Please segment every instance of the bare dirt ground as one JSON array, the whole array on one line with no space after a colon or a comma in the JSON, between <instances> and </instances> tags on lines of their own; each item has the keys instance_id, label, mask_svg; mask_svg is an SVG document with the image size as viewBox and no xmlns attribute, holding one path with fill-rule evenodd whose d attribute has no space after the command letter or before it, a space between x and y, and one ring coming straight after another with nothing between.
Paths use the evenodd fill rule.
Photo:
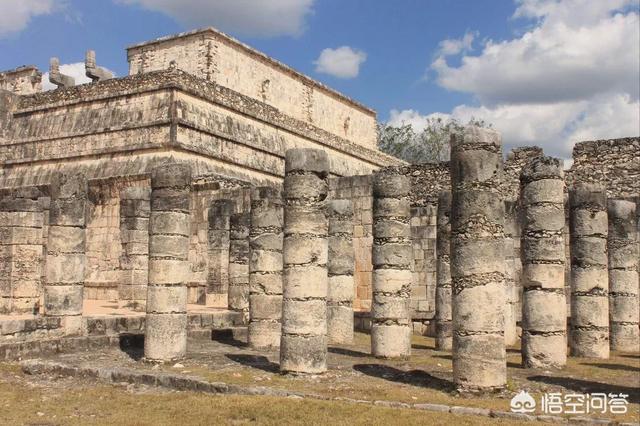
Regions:
<instances>
[{"instance_id":1,"label":"bare dirt ground","mask_svg":"<svg viewBox=\"0 0 640 426\"><path fill-rule=\"evenodd\" d=\"M508 354L509 384L505 392L488 395L461 395L456 393L451 382L451 353L434 351L434 339L414 336L412 357L405 361L380 360L369 356L369 335L358 333L354 345L329 347L329 373L316 376L284 376L278 373L278 352L254 352L238 341L189 341L189 358L174 364L155 366L141 362L142 350L138 348L108 349L59 355L50 358L74 366L136 369L142 371L178 373L211 381L288 390L324 397L340 397L360 400L442 404L508 411L510 399L521 390L528 390L537 401L544 392L578 393L623 393L629 395L628 413L624 415L594 415L622 422L637 422L640 418L640 356L636 354L615 354L608 360L570 358L566 369L558 371L527 370L520 367L520 355L517 348L510 348ZM252 396L206 395L189 392L173 392L154 387L127 385L109 385L93 381L45 375L24 375L17 364L4 364L0 369L0 424L203 424L225 423L294 424L304 422L348 424L495 424L497 419L361 405L346 402Z\"/></svg>"}]
</instances>

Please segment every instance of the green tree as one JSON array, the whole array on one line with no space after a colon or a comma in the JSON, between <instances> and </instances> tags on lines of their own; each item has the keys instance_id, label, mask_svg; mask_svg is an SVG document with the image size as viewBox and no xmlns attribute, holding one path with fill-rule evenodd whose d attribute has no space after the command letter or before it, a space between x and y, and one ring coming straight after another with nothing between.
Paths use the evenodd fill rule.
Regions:
<instances>
[{"instance_id":1,"label":"green tree","mask_svg":"<svg viewBox=\"0 0 640 426\"><path fill-rule=\"evenodd\" d=\"M381 151L413 164L426 163L435 163L449 160L450 150L449 144L451 134L462 130L465 126L456 119L429 118L425 127L422 131L416 132L410 124L404 124L400 126L394 126L383 123L378 123L378 147ZM482 127L493 127L484 121L472 118L467 124Z\"/></svg>"}]
</instances>

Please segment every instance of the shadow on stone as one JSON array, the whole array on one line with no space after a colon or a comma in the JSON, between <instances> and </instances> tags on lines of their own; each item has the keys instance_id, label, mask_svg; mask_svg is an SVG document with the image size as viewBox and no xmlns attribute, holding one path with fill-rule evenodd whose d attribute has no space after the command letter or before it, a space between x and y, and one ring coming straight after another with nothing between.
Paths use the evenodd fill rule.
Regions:
<instances>
[{"instance_id":1,"label":"shadow on stone","mask_svg":"<svg viewBox=\"0 0 640 426\"><path fill-rule=\"evenodd\" d=\"M551 385L561 386L567 389L583 393L623 393L629 395L628 402L633 403L640 403L640 394L637 389L638 388L612 384L604 383L571 378L567 377L558 377L538 375L534 376L530 376L526 379L533 381L544 383Z\"/></svg>"},{"instance_id":2,"label":"shadow on stone","mask_svg":"<svg viewBox=\"0 0 640 426\"><path fill-rule=\"evenodd\" d=\"M521 364L522 363L510 362L508 360L507 365L507 367L510 368L521 369L523 368Z\"/></svg>"},{"instance_id":3,"label":"shadow on stone","mask_svg":"<svg viewBox=\"0 0 640 426\"><path fill-rule=\"evenodd\" d=\"M640 359L640 355L632 354L620 354L619 356L621 357L635 359Z\"/></svg>"},{"instance_id":4,"label":"shadow on stone","mask_svg":"<svg viewBox=\"0 0 640 426\"><path fill-rule=\"evenodd\" d=\"M450 360L451 362L452 358L452 355L448 354L446 355L433 355L433 357L443 359Z\"/></svg>"},{"instance_id":5,"label":"shadow on stone","mask_svg":"<svg viewBox=\"0 0 640 426\"><path fill-rule=\"evenodd\" d=\"M640 372L640 368L635 366L620 364L595 363L583 363L583 365L596 367L606 369L612 370L627 371L636 372Z\"/></svg>"},{"instance_id":6,"label":"shadow on stone","mask_svg":"<svg viewBox=\"0 0 640 426\"><path fill-rule=\"evenodd\" d=\"M412 349L421 350L436 350L435 346L431 346L416 344L412 344Z\"/></svg>"},{"instance_id":7,"label":"shadow on stone","mask_svg":"<svg viewBox=\"0 0 640 426\"><path fill-rule=\"evenodd\" d=\"M521 350L516 348L506 348L506 352L509 353L521 354Z\"/></svg>"},{"instance_id":8,"label":"shadow on stone","mask_svg":"<svg viewBox=\"0 0 640 426\"><path fill-rule=\"evenodd\" d=\"M119 348L131 358L136 361L142 359L144 355L144 334L121 334L119 337Z\"/></svg>"},{"instance_id":9,"label":"shadow on stone","mask_svg":"<svg viewBox=\"0 0 640 426\"><path fill-rule=\"evenodd\" d=\"M339 347L328 347L328 352L335 354L343 355L347 356L356 357L367 357L372 356L368 353L367 353Z\"/></svg>"},{"instance_id":10,"label":"shadow on stone","mask_svg":"<svg viewBox=\"0 0 640 426\"><path fill-rule=\"evenodd\" d=\"M227 329L213 329L211 335L211 340L220 343L236 347L246 347L247 343L243 341L237 339L234 334L233 330Z\"/></svg>"},{"instance_id":11,"label":"shadow on stone","mask_svg":"<svg viewBox=\"0 0 640 426\"><path fill-rule=\"evenodd\" d=\"M451 381L439 378L431 375L421 370L415 370L405 371L389 366L381 364L357 364L353 366L354 370L367 375L405 384L449 392L453 391L455 388Z\"/></svg>"},{"instance_id":12,"label":"shadow on stone","mask_svg":"<svg viewBox=\"0 0 640 426\"><path fill-rule=\"evenodd\" d=\"M241 354L225 354L226 357L231 360L245 366L261 370L272 373L277 373L279 370L279 366L276 362L272 362L266 357L261 355Z\"/></svg>"}]
</instances>

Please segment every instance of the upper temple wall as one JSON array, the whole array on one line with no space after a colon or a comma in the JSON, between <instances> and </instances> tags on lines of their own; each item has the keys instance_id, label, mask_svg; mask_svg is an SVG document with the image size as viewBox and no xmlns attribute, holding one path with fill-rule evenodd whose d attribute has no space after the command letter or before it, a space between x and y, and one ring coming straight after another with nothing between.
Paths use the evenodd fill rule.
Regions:
<instances>
[{"instance_id":1,"label":"upper temple wall","mask_svg":"<svg viewBox=\"0 0 640 426\"><path fill-rule=\"evenodd\" d=\"M372 149L376 149L376 115L374 111L321 84L277 61L220 32L211 28L164 38L127 48L130 75L169 68L172 61L181 69L198 77L208 80L275 107L284 114L313 125L340 137Z\"/></svg>"}]
</instances>

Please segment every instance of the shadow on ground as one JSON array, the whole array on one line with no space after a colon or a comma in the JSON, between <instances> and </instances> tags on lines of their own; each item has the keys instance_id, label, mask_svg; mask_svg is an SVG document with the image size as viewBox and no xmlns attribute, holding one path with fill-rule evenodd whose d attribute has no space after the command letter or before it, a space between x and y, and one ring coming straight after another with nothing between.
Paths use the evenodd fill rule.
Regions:
<instances>
[{"instance_id":1,"label":"shadow on ground","mask_svg":"<svg viewBox=\"0 0 640 426\"><path fill-rule=\"evenodd\" d=\"M633 366L621 364L601 363L583 363L582 365L590 366L607 369L612 370L626 371L635 372L640 372L640 368ZM640 376L639 379L640 381Z\"/></svg>"},{"instance_id":2,"label":"shadow on ground","mask_svg":"<svg viewBox=\"0 0 640 426\"><path fill-rule=\"evenodd\" d=\"M554 385L561 386L567 389L583 393L623 393L629 395L628 401L632 403L640 403L640 393L637 387L631 387L619 385L598 382L571 378L569 377L557 377L551 376L538 375L526 377L528 380Z\"/></svg>"},{"instance_id":3,"label":"shadow on ground","mask_svg":"<svg viewBox=\"0 0 640 426\"><path fill-rule=\"evenodd\" d=\"M422 370L415 370L405 371L389 366L381 364L356 364L352 368L359 372L370 376L405 384L433 389L446 392L452 392L455 388L451 381L439 378L427 373Z\"/></svg>"},{"instance_id":4,"label":"shadow on ground","mask_svg":"<svg viewBox=\"0 0 640 426\"><path fill-rule=\"evenodd\" d=\"M368 353L345 348L335 347L329 347L328 352L335 354L361 358L363 357L367 357L372 356Z\"/></svg>"},{"instance_id":5,"label":"shadow on ground","mask_svg":"<svg viewBox=\"0 0 640 426\"><path fill-rule=\"evenodd\" d=\"M277 373L279 370L279 364L272 362L266 357L261 355L241 354L224 354L227 358L233 361L248 367L258 369L266 372L273 373Z\"/></svg>"}]
</instances>

